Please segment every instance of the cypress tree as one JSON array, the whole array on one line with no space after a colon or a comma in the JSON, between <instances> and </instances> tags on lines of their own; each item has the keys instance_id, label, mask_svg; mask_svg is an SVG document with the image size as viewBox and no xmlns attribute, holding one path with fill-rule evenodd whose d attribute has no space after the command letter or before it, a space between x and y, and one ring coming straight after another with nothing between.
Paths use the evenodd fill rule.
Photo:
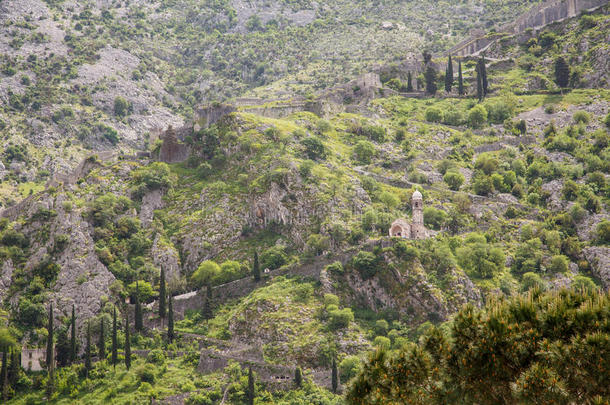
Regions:
<instances>
[{"instance_id":1,"label":"cypress tree","mask_svg":"<svg viewBox=\"0 0 610 405\"><path fill-rule=\"evenodd\" d=\"M130 339L129 322L128 313L128 309L125 313L125 349L124 347L125 354L124 352L125 364L128 371L131 365L131 356Z\"/></svg>"},{"instance_id":2,"label":"cypress tree","mask_svg":"<svg viewBox=\"0 0 610 405\"><path fill-rule=\"evenodd\" d=\"M116 307L113 307L113 317L112 338L112 355L111 360L114 367L115 369L118 357L118 352L117 331L117 326Z\"/></svg>"},{"instance_id":3,"label":"cypress tree","mask_svg":"<svg viewBox=\"0 0 610 405\"><path fill-rule=\"evenodd\" d=\"M464 93L463 80L462 69L461 58L458 63L458 89L459 95L463 95Z\"/></svg>"},{"instance_id":4,"label":"cypress tree","mask_svg":"<svg viewBox=\"0 0 610 405\"><path fill-rule=\"evenodd\" d=\"M6 402L8 398L8 356L5 348L2 353L2 365L0 373L0 378L2 389L2 399Z\"/></svg>"},{"instance_id":5,"label":"cypress tree","mask_svg":"<svg viewBox=\"0 0 610 405\"><path fill-rule=\"evenodd\" d=\"M102 361L106 358L105 345L105 333L104 322L104 318L102 315L100 323L100 332L98 346L98 352L99 360Z\"/></svg>"},{"instance_id":6,"label":"cypress tree","mask_svg":"<svg viewBox=\"0 0 610 405\"><path fill-rule=\"evenodd\" d=\"M160 276L159 299L159 315L161 318L165 318L166 314L166 296L167 292L166 291L165 272L163 268L161 270Z\"/></svg>"},{"instance_id":7,"label":"cypress tree","mask_svg":"<svg viewBox=\"0 0 610 405\"><path fill-rule=\"evenodd\" d=\"M48 370L53 358L53 307L52 302L49 307L49 312L47 329L48 333L47 339L46 358L46 364Z\"/></svg>"},{"instance_id":8,"label":"cypress tree","mask_svg":"<svg viewBox=\"0 0 610 405\"><path fill-rule=\"evenodd\" d=\"M249 367L248 376L248 384L247 401L248 405L253 405L254 403L255 394L254 379L252 369L253 368Z\"/></svg>"},{"instance_id":9,"label":"cypress tree","mask_svg":"<svg viewBox=\"0 0 610 405\"><path fill-rule=\"evenodd\" d=\"M436 79L437 81L437 73L435 69L431 66L428 66L425 71L424 78L425 76L426 86L426 92L431 95L432 95L436 94L437 88Z\"/></svg>"},{"instance_id":10,"label":"cypress tree","mask_svg":"<svg viewBox=\"0 0 610 405\"><path fill-rule=\"evenodd\" d=\"M339 380L338 382L338 373L337 368L336 361L333 357L332 368L332 392L336 394L337 392Z\"/></svg>"},{"instance_id":11,"label":"cypress tree","mask_svg":"<svg viewBox=\"0 0 610 405\"><path fill-rule=\"evenodd\" d=\"M86 379L87 377L88 379L91 368L91 333L90 322L88 319L87 324L86 342L85 353L85 363Z\"/></svg>"},{"instance_id":12,"label":"cypress tree","mask_svg":"<svg viewBox=\"0 0 610 405\"><path fill-rule=\"evenodd\" d=\"M72 307L71 326L70 348L70 363L74 363L76 360L76 327L75 314L75 310L74 303Z\"/></svg>"},{"instance_id":13,"label":"cypress tree","mask_svg":"<svg viewBox=\"0 0 610 405\"><path fill-rule=\"evenodd\" d=\"M169 344L173 343L174 337L175 339L174 330L174 323L173 302L173 298L170 293L169 299L168 316L168 324L167 339Z\"/></svg>"},{"instance_id":14,"label":"cypress tree","mask_svg":"<svg viewBox=\"0 0 610 405\"><path fill-rule=\"evenodd\" d=\"M413 92L412 78L412 74L411 71L408 71L407 76L407 92Z\"/></svg>"},{"instance_id":15,"label":"cypress tree","mask_svg":"<svg viewBox=\"0 0 610 405\"><path fill-rule=\"evenodd\" d=\"M570 70L569 66L564 58L560 56L555 61L554 67L555 81L560 88L564 88L568 86L569 82Z\"/></svg>"},{"instance_id":16,"label":"cypress tree","mask_svg":"<svg viewBox=\"0 0 610 405\"><path fill-rule=\"evenodd\" d=\"M19 379L20 365L21 367L20 360L20 350L16 346L11 349L10 369L8 374L9 384L14 387Z\"/></svg>"},{"instance_id":17,"label":"cypress tree","mask_svg":"<svg viewBox=\"0 0 610 405\"><path fill-rule=\"evenodd\" d=\"M213 317L212 304L212 290L211 286L207 286L206 289L206 295L204 299L204 305L202 313L203 317L203 318L207 320L212 318Z\"/></svg>"},{"instance_id":18,"label":"cypress tree","mask_svg":"<svg viewBox=\"0 0 610 405\"><path fill-rule=\"evenodd\" d=\"M54 392L55 390L55 381L54 368L55 366L53 356L53 352L51 355L51 361L48 367L48 376L46 390L47 400L49 400Z\"/></svg>"},{"instance_id":19,"label":"cypress tree","mask_svg":"<svg viewBox=\"0 0 610 405\"><path fill-rule=\"evenodd\" d=\"M483 93L482 76L481 78L482 75L480 71L478 64L477 67L476 71L477 79L477 96L479 101L482 101L483 97Z\"/></svg>"},{"instance_id":20,"label":"cypress tree","mask_svg":"<svg viewBox=\"0 0 610 405\"><path fill-rule=\"evenodd\" d=\"M255 251L254 254L253 265L252 270L252 274L255 281L260 281L261 277L260 267L258 255L257 251Z\"/></svg>"},{"instance_id":21,"label":"cypress tree","mask_svg":"<svg viewBox=\"0 0 610 405\"><path fill-rule=\"evenodd\" d=\"M299 366L295 370L295 376L294 381L295 379L295 384L297 387L301 387L302 385L302 372Z\"/></svg>"},{"instance_id":22,"label":"cypress tree","mask_svg":"<svg viewBox=\"0 0 610 405\"><path fill-rule=\"evenodd\" d=\"M482 82L482 88L484 97L488 94L488 82L486 70L486 64L484 56L482 56L479 60L480 70Z\"/></svg>"},{"instance_id":23,"label":"cypress tree","mask_svg":"<svg viewBox=\"0 0 610 405\"><path fill-rule=\"evenodd\" d=\"M446 70L445 81L445 91L449 93L450 92L451 92L453 81L453 68L452 59L450 55L448 58L448 62Z\"/></svg>"},{"instance_id":24,"label":"cypress tree","mask_svg":"<svg viewBox=\"0 0 610 405\"><path fill-rule=\"evenodd\" d=\"M138 332L142 331L143 327L142 320L142 310L139 295L139 285L137 281L136 283L135 304L135 330Z\"/></svg>"}]
</instances>

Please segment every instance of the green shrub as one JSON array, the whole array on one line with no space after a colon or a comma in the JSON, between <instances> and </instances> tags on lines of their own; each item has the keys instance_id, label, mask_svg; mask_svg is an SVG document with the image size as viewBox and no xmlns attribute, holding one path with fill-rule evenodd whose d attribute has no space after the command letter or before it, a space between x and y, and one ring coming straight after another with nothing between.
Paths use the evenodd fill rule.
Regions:
<instances>
[{"instance_id":1,"label":"green shrub","mask_svg":"<svg viewBox=\"0 0 610 405\"><path fill-rule=\"evenodd\" d=\"M595 241L597 244L610 245L610 221L606 219L597 224L595 231L594 230Z\"/></svg>"},{"instance_id":2,"label":"green shrub","mask_svg":"<svg viewBox=\"0 0 610 405\"><path fill-rule=\"evenodd\" d=\"M288 256L285 251L285 247L280 245L275 245L265 250L262 254L260 258L261 266L263 269L268 268L271 270L277 269L279 268L288 262Z\"/></svg>"},{"instance_id":3,"label":"green shrub","mask_svg":"<svg viewBox=\"0 0 610 405\"><path fill-rule=\"evenodd\" d=\"M376 335L380 336L384 336L388 333L389 325L387 321L383 319L381 319L376 321L374 331Z\"/></svg>"},{"instance_id":4,"label":"green shrub","mask_svg":"<svg viewBox=\"0 0 610 405\"><path fill-rule=\"evenodd\" d=\"M590 120L590 116L586 111L580 110L575 112L574 113L572 117L572 118L576 124L577 123L588 124Z\"/></svg>"},{"instance_id":5,"label":"green shrub","mask_svg":"<svg viewBox=\"0 0 610 405\"><path fill-rule=\"evenodd\" d=\"M331 330L335 330L347 328L350 323L354 321L354 316L351 308L346 308L342 309L338 309L329 311L329 320L328 324Z\"/></svg>"},{"instance_id":6,"label":"green shrub","mask_svg":"<svg viewBox=\"0 0 610 405\"><path fill-rule=\"evenodd\" d=\"M361 368L361 362L358 356L351 355L346 357L339 363L338 368L341 382L346 383L352 378L358 374Z\"/></svg>"},{"instance_id":7,"label":"green shrub","mask_svg":"<svg viewBox=\"0 0 610 405\"><path fill-rule=\"evenodd\" d=\"M364 164L369 164L374 156L375 156L376 152L375 146L369 141L362 140L358 141L354 147L354 152L357 162Z\"/></svg>"},{"instance_id":8,"label":"green shrub","mask_svg":"<svg viewBox=\"0 0 610 405\"><path fill-rule=\"evenodd\" d=\"M488 114L486 109L481 105L477 105L468 111L468 123L470 127L475 128L479 128L483 126L487 123Z\"/></svg>"},{"instance_id":9,"label":"green shrub","mask_svg":"<svg viewBox=\"0 0 610 405\"><path fill-rule=\"evenodd\" d=\"M325 146L319 138L315 137L309 137L302 140L301 143L305 149L305 153L309 159L314 160L323 159L326 157L327 153Z\"/></svg>"},{"instance_id":10,"label":"green shrub","mask_svg":"<svg viewBox=\"0 0 610 405\"><path fill-rule=\"evenodd\" d=\"M493 192L494 189L492 180L490 176L480 175L475 178L473 185L473 189L476 194L485 196Z\"/></svg>"},{"instance_id":11,"label":"green shrub","mask_svg":"<svg viewBox=\"0 0 610 405\"><path fill-rule=\"evenodd\" d=\"M154 349L149 352L149 353L146 359L147 362L161 366L165 364L166 358L164 353L163 350L159 349Z\"/></svg>"},{"instance_id":12,"label":"green shrub","mask_svg":"<svg viewBox=\"0 0 610 405\"><path fill-rule=\"evenodd\" d=\"M327 292L324 296L323 303L324 301L324 306L327 307L330 305L334 305L338 307L339 303L339 299L336 295L328 293Z\"/></svg>"},{"instance_id":13,"label":"green shrub","mask_svg":"<svg viewBox=\"0 0 610 405\"><path fill-rule=\"evenodd\" d=\"M390 339L384 336L378 336L374 338L373 344L374 346L382 350L389 350L391 346L391 342Z\"/></svg>"},{"instance_id":14,"label":"green shrub","mask_svg":"<svg viewBox=\"0 0 610 405\"><path fill-rule=\"evenodd\" d=\"M127 100L120 96L119 96L115 98L114 103L114 112L116 116L122 117L126 116L131 108L130 104Z\"/></svg>"},{"instance_id":15,"label":"green shrub","mask_svg":"<svg viewBox=\"0 0 610 405\"><path fill-rule=\"evenodd\" d=\"M443 117L442 111L439 109L435 107L428 107L425 112L425 117L426 121L430 122L439 123L442 121Z\"/></svg>"},{"instance_id":16,"label":"green shrub","mask_svg":"<svg viewBox=\"0 0 610 405\"><path fill-rule=\"evenodd\" d=\"M455 191L459 190L459 189L464 182L465 180L464 176L460 173L455 171L449 171L444 175L443 179L448 185L450 189Z\"/></svg>"},{"instance_id":17,"label":"green shrub","mask_svg":"<svg viewBox=\"0 0 610 405\"><path fill-rule=\"evenodd\" d=\"M539 275L535 273L531 272L526 272L528 273L523 274L521 284L521 291L525 292L530 290L536 288L542 291L546 290L546 285Z\"/></svg>"},{"instance_id":18,"label":"green shrub","mask_svg":"<svg viewBox=\"0 0 610 405\"><path fill-rule=\"evenodd\" d=\"M447 216L445 212L441 210L437 209L433 207L425 207L423 211L424 223L429 227L436 230L440 229L445 221Z\"/></svg>"},{"instance_id":19,"label":"green shrub","mask_svg":"<svg viewBox=\"0 0 610 405\"><path fill-rule=\"evenodd\" d=\"M379 126L371 125L363 125L360 130L360 134L376 142L380 143L385 141L386 137L386 132L385 128Z\"/></svg>"},{"instance_id":20,"label":"green shrub","mask_svg":"<svg viewBox=\"0 0 610 405\"><path fill-rule=\"evenodd\" d=\"M294 292L295 302L299 302L302 303L306 302L310 299L313 294L314 290L312 285L307 283L306 284L302 284L295 287Z\"/></svg>"},{"instance_id":21,"label":"green shrub","mask_svg":"<svg viewBox=\"0 0 610 405\"><path fill-rule=\"evenodd\" d=\"M567 258L565 256L561 255L556 255L551 258L549 269L549 270L554 273L566 273L569 269L569 262Z\"/></svg>"},{"instance_id":22,"label":"green shrub","mask_svg":"<svg viewBox=\"0 0 610 405\"><path fill-rule=\"evenodd\" d=\"M377 257L373 253L365 251L360 251L357 255L353 257L352 262L354 267L361 275L364 280L368 279L372 277L376 274L378 262Z\"/></svg>"},{"instance_id":23,"label":"green shrub","mask_svg":"<svg viewBox=\"0 0 610 405\"><path fill-rule=\"evenodd\" d=\"M139 366L135 371L137 377L140 383L145 383L154 384L157 370L155 366L151 364L144 364Z\"/></svg>"},{"instance_id":24,"label":"green shrub","mask_svg":"<svg viewBox=\"0 0 610 405\"><path fill-rule=\"evenodd\" d=\"M598 289L598 288L595 284L591 278L581 275L576 275L571 286L574 289L578 291L584 291L590 293Z\"/></svg>"},{"instance_id":25,"label":"green shrub","mask_svg":"<svg viewBox=\"0 0 610 405\"><path fill-rule=\"evenodd\" d=\"M220 273L221 272L220 267L216 262L210 260L206 260L202 262L191 276L191 282L197 287L209 286L213 285Z\"/></svg>"},{"instance_id":26,"label":"green shrub","mask_svg":"<svg viewBox=\"0 0 610 405\"><path fill-rule=\"evenodd\" d=\"M491 123L497 124L501 124L506 120L512 117L513 113L512 107L503 101L494 101L492 102L487 102L484 106L488 113L488 118Z\"/></svg>"},{"instance_id":27,"label":"green shrub","mask_svg":"<svg viewBox=\"0 0 610 405\"><path fill-rule=\"evenodd\" d=\"M464 116L462 112L457 110L450 109L443 112L443 118L442 123L446 125L459 126L464 124Z\"/></svg>"}]
</instances>

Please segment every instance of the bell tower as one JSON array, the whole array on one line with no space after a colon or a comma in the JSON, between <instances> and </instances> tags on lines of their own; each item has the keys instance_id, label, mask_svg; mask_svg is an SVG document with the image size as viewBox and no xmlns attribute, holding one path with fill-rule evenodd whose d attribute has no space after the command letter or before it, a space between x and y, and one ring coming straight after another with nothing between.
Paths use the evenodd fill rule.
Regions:
<instances>
[{"instance_id":1,"label":"bell tower","mask_svg":"<svg viewBox=\"0 0 610 405\"><path fill-rule=\"evenodd\" d=\"M426 237L426 232L424 224L423 211L423 197L421 193L417 190L413 193L411 202L412 210L412 221L411 234L412 238L417 239L422 239Z\"/></svg>"}]
</instances>

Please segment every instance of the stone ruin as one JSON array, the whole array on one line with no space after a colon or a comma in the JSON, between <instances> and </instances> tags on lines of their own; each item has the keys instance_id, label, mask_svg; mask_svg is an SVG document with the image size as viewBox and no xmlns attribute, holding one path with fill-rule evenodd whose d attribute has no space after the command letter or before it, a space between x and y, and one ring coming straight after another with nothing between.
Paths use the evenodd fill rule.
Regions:
<instances>
[{"instance_id":1,"label":"stone ruin","mask_svg":"<svg viewBox=\"0 0 610 405\"><path fill-rule=\"evenodd\" d=\"M412 194L412 221L410 224L407 219L401 218L394 221L389 228L389 237L397 237L409 239L424 239L428 237L429 233L424 224L423 213L423 198L421 193L417 190Z\"/></svg>"},{"instance_id":2,"label":"stone ruin","mask_svg":"<svg viewBox=\"0 0 610 405\"><path fill-rule=\"evenodd\" d=\"M181 141L185 136L188 131L190 134L190 129L186 127L179 129L177 133L171 126L159 137L163 142L159 151L159 161L167 163L178 163L187 160L191 151L189 146Z\"/></svg>"}]
</instances>

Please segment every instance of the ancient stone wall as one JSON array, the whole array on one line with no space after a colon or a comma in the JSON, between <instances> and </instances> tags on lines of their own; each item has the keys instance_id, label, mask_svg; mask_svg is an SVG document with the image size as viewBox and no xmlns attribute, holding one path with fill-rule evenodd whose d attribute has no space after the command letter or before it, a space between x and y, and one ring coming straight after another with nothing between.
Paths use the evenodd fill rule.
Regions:
<instances>
[{"instance_id":1,"label":"ancient stone wall","mask_svg":"<svg viewBox=\"0 0 610 405\"><path fill-rule=\"evenodd\" d=\"M539 29L549 24L573 17L584 11L592 10L607 4L609 0L549 0L534 7L523 14L513 22L497 28L498 33L504 33L519 34L528 29ZM464 56L476 54L497 40L503 34L492 35L476 32L468 38L442 54L443 56L452 55Z\"/></svg>"},{"instance_id":2,"label":"ancient stone wall","mask_svg":"<svg viewBox=\"0 0 610 405\"><path fill-rule=\"evenodd\" d=\"M536 143L536 136L524 136L522 137L508 137L504 138L497 142L481 145L474 148L475 153L481 153L502 150L506 145L515 146L519 146L520 144L527 145L534 143Z\"/></svg>"},{"instance_id":3,"label":"ancient stone wall","mask_svg":"<svg viewBox=\"0 0 610 405\"><path fill-rule=\"evenodd\" d=\"M212 104L199 108L196 112L196 125L202 128L206 128L214 124L226 115L236 111L235 106L227 104Z\"/></svg>"},{"instance_id":4,"label":"ancient stone wall","mask_svg":"<svg viewBox=\"0 0 610 405\"><path fill-rule=\"evenodd\" d=\"M189 157L191 152L190 147L180 140L184 139L190 128L186 127L182 128L177 131L170 127L167 131L160 136L163 142L159 151L159 161L167 163L177 163L185 161Z\"/></svg>"}]
</instances>

